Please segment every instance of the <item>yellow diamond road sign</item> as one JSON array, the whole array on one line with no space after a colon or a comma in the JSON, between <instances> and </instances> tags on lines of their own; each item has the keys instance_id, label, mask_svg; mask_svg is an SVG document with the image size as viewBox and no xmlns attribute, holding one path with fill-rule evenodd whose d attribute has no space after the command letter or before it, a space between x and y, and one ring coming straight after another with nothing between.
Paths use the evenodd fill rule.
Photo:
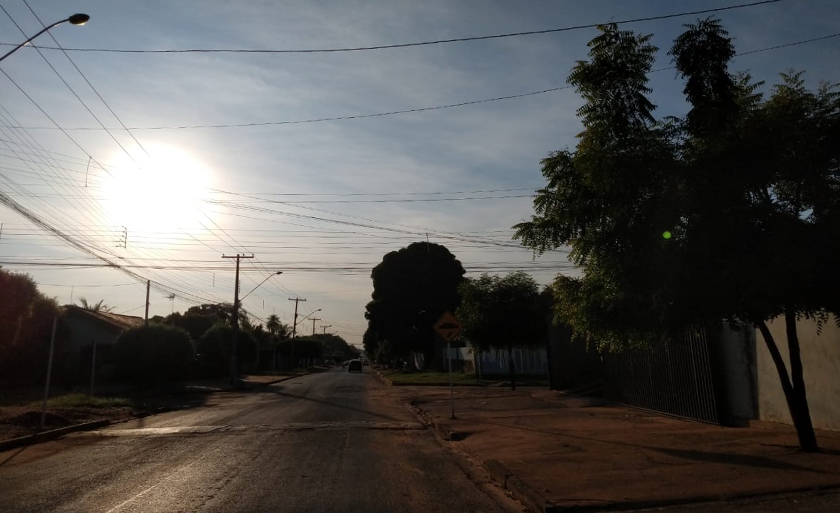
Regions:
<instances>
[{"instance_id":1,"label":"yellow diamond road sign","mask_svg":"<svg viewBox=\"0 0 840 513\"><path fill-rule=\"evenodd\" d=\"M449 342L453 341L460 334L462 327L461 323L449 312L445 312L437 321L434 326L435 331L442 337L444 341Z\"/></svg>"}]
</instances>

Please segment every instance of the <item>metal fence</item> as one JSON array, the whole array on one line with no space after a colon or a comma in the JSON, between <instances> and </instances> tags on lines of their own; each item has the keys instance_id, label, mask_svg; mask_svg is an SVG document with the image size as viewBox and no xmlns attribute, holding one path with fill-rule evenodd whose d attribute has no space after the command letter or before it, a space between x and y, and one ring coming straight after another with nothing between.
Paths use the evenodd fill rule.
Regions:
<instances>
[{"instance_id":1,"label":"metal fence","mask_svg":"<svg viewBox=\"0 0 840 513\"><path fill-rule=\"evenodd\" d=\"M720 423L710 358L709 342L704 329L685 334L681 339L664 340L645 349L636 349L618 353L609 353L604 356L605 372L605 392L608 398L617 402L682 417L713 423Z\"/></svg>"}]
</instances>

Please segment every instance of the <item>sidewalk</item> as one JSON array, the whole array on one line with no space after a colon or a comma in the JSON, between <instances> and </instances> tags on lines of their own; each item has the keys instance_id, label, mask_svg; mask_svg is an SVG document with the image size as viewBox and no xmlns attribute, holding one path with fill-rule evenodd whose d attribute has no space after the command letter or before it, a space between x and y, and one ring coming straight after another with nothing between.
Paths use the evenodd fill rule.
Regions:
<instances>
[{"instance_id":1,"label":"sidewalk","mask_svg":"<svg viewBox=\"0 0 840 513\"><path fill-rule=\"evenodd\" d=\"M794 428L776 423L756 422L749 428L728 428L662 416L630 408L612 405L598 399L567 396L548 390L507 390L465 387L455 389L456 420L450 420L449 387L393 387L394 391L410 402L461 449L482 462L485 469L530 508L549 512L570 509L629 508L714 500L744 496L840 486L840 433L818 431L818 440L824 452L816 454L799 453Z\"/></svg>"}]
</instances>

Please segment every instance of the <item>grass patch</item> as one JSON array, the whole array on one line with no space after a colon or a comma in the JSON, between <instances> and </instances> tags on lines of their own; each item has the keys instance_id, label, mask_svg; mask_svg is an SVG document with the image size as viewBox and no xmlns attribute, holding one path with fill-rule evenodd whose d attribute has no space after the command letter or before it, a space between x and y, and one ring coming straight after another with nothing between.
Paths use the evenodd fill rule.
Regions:
<instances>
[{"instance_id":1,"label":"grass patch","mask_svg":"<svg viewBox=\"0 0 840 513\"><path fill-rule=\"evenodd\" d=\"M406 372L394 370L382 371L382 374L395 385L426 385L443 386L449 384L448 372ZM453 385L470 386L509 386L510 382L508 375L484 375L480 381L475 374L466 374L459 372L452 372L452 381ZM548 376L540 376L522 375L517 377L517 386L548 386Z\"/></svg>"},{"instance_id":2,"label":"grass patch","mask_svg":"<svg viewBox=\"0 0 840 513\"><path fill-rule=\"evenodd\" d=\"M438 372L413 372L391 371L386 371L382 374L389 379L394 385L449 385L449 377L448 373ZM483 385L475 375L459 373L452 373L452 383L455 385L467 385L478 386Z\"/></svg>"},{"instance_id":3,"label":"grass patch","mask_svg":"<svg viewBox=\"0 0 840 513\"><path fill-rule=\"evenodd\" d=\"M119 397L98 397L80 393L73 393L49 398L47 404L47 408L105 408L128 407L133 405L132 401L127 398ZM40 402L30 404L33 406L41 406Z\"/></svg>"}]
</instances>

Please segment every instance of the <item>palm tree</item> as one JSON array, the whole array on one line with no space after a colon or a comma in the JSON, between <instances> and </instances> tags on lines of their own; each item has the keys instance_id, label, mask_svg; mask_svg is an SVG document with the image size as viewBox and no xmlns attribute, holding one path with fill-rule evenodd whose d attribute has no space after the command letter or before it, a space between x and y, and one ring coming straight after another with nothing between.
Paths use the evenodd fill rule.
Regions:
<instances>
[{"instance_id":1,"label":"palm tree","mask_svg":"<svg viewBox=\"0 0 840 513\"><path fill-rule=\"evenodd\" d=\"M281 339L287 337L290 330L289 326L281 322L279 318L276 314L271 314L268 318L266 322L266 328L271 335Z\"/></svg>"},{"instance_id":2,"label":"palm tree","mask_svg":"<svg viewBox=\"0 0 840 513\"><path fill-rule=\"evenodd\" d=\"M104 300L100 300L96 303L92 303L87 301L85 297L81 297L78 301L83 309L95 312L109 313L113 311L115 308L104 303Z\"/></svg>"}]
</instances>

